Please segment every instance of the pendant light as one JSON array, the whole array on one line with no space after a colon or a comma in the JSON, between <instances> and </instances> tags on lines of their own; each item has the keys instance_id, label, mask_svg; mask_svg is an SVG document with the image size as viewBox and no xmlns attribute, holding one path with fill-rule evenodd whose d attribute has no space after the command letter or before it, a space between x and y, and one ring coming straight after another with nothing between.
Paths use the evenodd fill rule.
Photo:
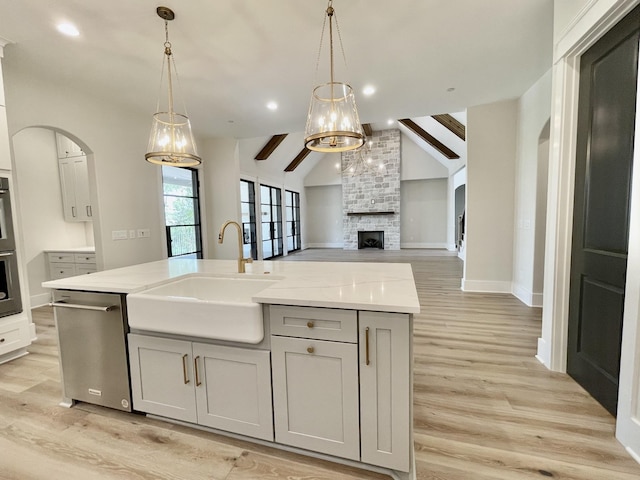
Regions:
<instances>
[{"instance_id":1,"label":"pendant light","mask_svg":"<svg viewBox=\"0 0 640 480\"><path fill-rule=\"evenodd\" d=\"M144 159L155 164L182 167L189 167L199 165L201 160L197 153L195 141L192 133L189 119L186 113L186 108L183 104L184 114L175 112L174 107L174 80L179 85L177 72L169 40L168 27L168 22L175 18L174 12L169 8L161 6L156 9L158 16L164 20L165 32L164 53L161 78L161 88L166 66L166 78L168 86L166 109L161 109L161 102L159 94L156 112L153 116L151 132L147 152Z\"/></svg>"},{"instance_id":2,"label":"pendant light","mask_svg":"<svg viewBox=\"0 0 640 480\"><path fill-rule=\"evenodd\" d=\"M333 21L335 17L335 11L332 5L332 0L329 1L320 41L320 51L321 49L327 17L329 22L330 58L330 81L315 87L312 93L305 131L305 146L310 150L322 152L341 152L356 149L363 145L365 138L356 107L354 93L350 85L342 82L335 82L334 77L333 28ZM344 55L338 24L336 19L336 23L341 49ZM318 64L320 59L318 54Z\"/></svg>"}]
</instances>

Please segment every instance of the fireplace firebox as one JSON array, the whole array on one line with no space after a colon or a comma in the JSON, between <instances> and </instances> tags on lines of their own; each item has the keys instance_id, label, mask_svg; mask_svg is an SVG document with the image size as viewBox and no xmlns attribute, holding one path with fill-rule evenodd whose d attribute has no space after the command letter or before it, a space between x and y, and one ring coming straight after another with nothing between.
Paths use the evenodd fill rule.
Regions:
<instances>
[{"instance_id":1,"label":"fireplace firebox","mask_svg":"<svg viewBox=\"0 0 640 480\"><path fill-rule=\"evenodd\" d=\"M358 231L358 249L373 248L384 249L384 231Z\"/></svg>"}]
</instances>

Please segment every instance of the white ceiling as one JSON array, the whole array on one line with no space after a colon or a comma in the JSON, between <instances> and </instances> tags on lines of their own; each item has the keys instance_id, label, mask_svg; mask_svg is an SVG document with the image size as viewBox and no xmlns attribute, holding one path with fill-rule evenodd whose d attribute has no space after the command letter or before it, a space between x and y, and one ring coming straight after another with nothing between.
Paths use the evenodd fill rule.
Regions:
<instances>
[{"instance_id":1,"label":"white ceiling","mask_svg":"<svg viewBox=\"0 0 640 480\"><path fill-rule=\"evenodd\" d=\"M329 80L323 72L314 75L326 0L107 0L0 0L0 36L14 43L5 48L4 68L15 68L87 91L151 116L156 107L163 53L164 24L154 11L159 4L173 8L177 18L168 26L183 93L194 130L200 136L232 136L243 138L303 131L312 86ZM376 0L334 0L348 66L345 70L338 46L336 50L336 80L349 82L354 88L362 123L381 123L390 118L419 117L432 114L461 111L470 106L520 96L551 67L553 18L553 0L406 0L395 2ZM63 37L54 27L60 21L74 22L82 34L75 38ZM374 95L366 98L360 90L369 83L377 88ZM274 112L265 108L268 101L277 101L280 108ZM326 48L321 59L321 68L329 63Z\"/></svg>"}]
</instances>

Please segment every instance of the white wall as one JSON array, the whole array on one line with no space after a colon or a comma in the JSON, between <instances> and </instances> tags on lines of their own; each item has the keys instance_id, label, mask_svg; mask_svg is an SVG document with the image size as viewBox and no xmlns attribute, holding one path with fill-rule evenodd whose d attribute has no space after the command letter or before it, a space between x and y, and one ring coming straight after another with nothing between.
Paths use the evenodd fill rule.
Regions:
<instances>
[{"instance_id":1,"label":"white wall","mask_svg":"<svg viewBox=\"0 0 640 480\"><path fill-rule=\"evenodd\" d=\"M589 0L554 0L554 38L558 38L561 33L566 29L575 18L578 13L591 1Z\"/></svg>"},{"instance_id":2,"label":"white wall","mask_svg":"<svg viewBox=\"0 0 640 480\"><path fill-rule=\"evenodd\" d=\"M307 223L307 233L306 240L308 248L344 248L343 228L342 185L328 185L326 186L313 186L305 187L305 192L307 200L307 211L306 222L304 217L303 222Z\"/></svg>"},{"instance_id":3,"label":"white wall","mask_svg":"<svg viewBox=\"0 0 640 480\"><path fill-rule=\"evenodd\" d=\"M23 252L27 267L28 282L32 305L40 305L47 302L50 296L50 291L41 287L41 283L49 279L48 264L44 249L71 248L89 245L86 233L93 227L86 228L86 222L68 222L64 220L55 137L55 133L51 130L39 128L30 128L21 131L13 137L14 158L19 167L15 169L18 197L18 207L22 222L22 232L24 240L24 248Z\"/></svg>"},{"instance_id":4,"label":"white wall","mask_svg":"<svg viewBox=\"0 0 640 480\"><path fill-rule=\"evenodd\" d=\"M225 235L225 241L221 246L218 242L218 236L220 228L225 221L230 220L240 222L239 164L238 145L237 140L230 138L216 138L202 141L200 151L203 159L201 181L204 185L206 221L202 234L207 237L207 251L203 253L205 258L238 259L237 233L231 225Z\"/></svg>"},{"instance_id":5,"label":"white wall","mask_svg":"<svg viewBox=\"0 0 640 480\"><path fill-rule=\"evenodd\" d=\"M406 135L402 133L401 144L401 181L408 180L412 180L438 178L447 178L449 175L449 170Z\"/></svg>"},{"instance_id":6,"label":"white wall","mask_svg":"<svg viewBox=\"0 0 640 480\"><path fill-rule=\"evenodd\" d=\"M411 180L401 182L401 248L447 248L447 206L448 182L446 178L439 179Z\"/></svg>"},{"instance_id":7,"label":"white wall","mask_svg":"<svg viewBox=\"0 0 640 480\"><path fill-rule=\"evenodd\" d=\"M509 100L475 107L467 109L467 150L468 154L467 171L467 208L465 233L466 255L462 287L466 291L511 292L513 261L514 204L514 187L516 156L516 140L518 124L518 100Z\"/></svg>"},{"instance_id":8,"label":"white wall","mask_svg":"<svg viewBox=\"0 0 640 480\"><path fill-rule=\"evenodd\" d=\"M542 287L538 284L538 289L534 288L534 274L537 266L538 270L543 269L544 258L535 258L536 227L545 228L537 222L538 173L540 137L550 117L551 103L551 71L547 71L518 101L518 140L515 179L515 221L514 244L513 293L528 306L542 306ZM541 186L541 194L546 194L546 186ZM546 176L542 181L546 184Z\"/></svg>"},{"instance_id":9,"label":"white wall","mask_svg":"<svg viewBox=\"0 0 640 480\"><path fill-rule=\"evenodd\" d=\"M54 127L66 132L87 151L93 206L96 250L99 268L111 268L162 259L164 238L161 205L159 198L160 184L159 167L149 164L144 158L152 115L142 115L129 111L114 98L103 98L95 93L90 95L69 88L65 85L52 83L21 69L21 64L12 54L13 50L6 49L4 65L5 87L10 134L14 135L24 128L34 126ZM147 228L152 232L150 238L115 241L111 239L111 230L125 230ZM17 161L15 166L18 176L23 167ZM22 194L38 194L26 191Z\"/></svg>"}]
</instances>

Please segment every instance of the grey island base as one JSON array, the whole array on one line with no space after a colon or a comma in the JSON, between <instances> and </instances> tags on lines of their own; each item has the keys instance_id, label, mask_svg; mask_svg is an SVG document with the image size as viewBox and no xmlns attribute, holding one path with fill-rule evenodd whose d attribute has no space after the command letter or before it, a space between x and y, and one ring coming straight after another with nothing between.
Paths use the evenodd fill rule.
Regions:
<instances>
[{"instance_id":1,"label":"grey island base","mask_svg":"<svg viewBox=\"0 0 640 480\"><path fill-rule=\"evenodd\" d=\"M172 259L43 283L55 291L56 298L69 297L76 291L116 294L123 300L119 310L129 367L125 374L131 383L131 409L156 417L279 448L387 474L398 480L416 479L412 423L412 344L413 314L420 310L411 267L407 264L284 262L254 262L244 274L236 274L236 261ZM83 389L109 397L109 386L100 383L105 376L98 361L95 374L83 379L84 385L69 387L64 358L70 355L61 342L63 392L67 405L79 400L100 403L99 397L74 393ZM61 315L68 305L54 308L59 331L65 315Z\"/></svg>"}]
</instances>

